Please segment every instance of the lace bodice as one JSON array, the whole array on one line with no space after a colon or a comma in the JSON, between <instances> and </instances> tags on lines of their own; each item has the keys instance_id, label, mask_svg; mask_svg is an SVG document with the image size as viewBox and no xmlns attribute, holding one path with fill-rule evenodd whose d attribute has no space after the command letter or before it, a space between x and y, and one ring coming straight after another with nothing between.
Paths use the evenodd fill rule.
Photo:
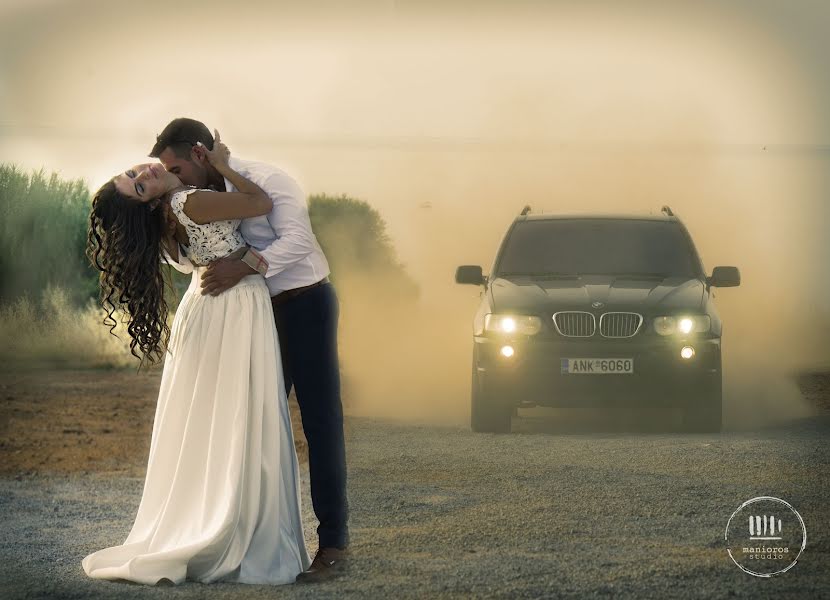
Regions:
<instances>
[{"instance_id":1,"label":"lace bodice","mask_svg":"<svg viewBox=\"0 0 830 600\"><path fill-rule=\"evenodd\" d=\"M240 220L217 221L204 224L198 224L192 221L184 212L184 205L190 193L197 191L210 191L208 190L198 190L194 188L174 193L171 199L171 207L179 222L184 226L188 236L190 245L184 248L188 259L196 265L206 265L215 260L233 252L246 244L239 230Z\"/></svg>"}]
</instances>

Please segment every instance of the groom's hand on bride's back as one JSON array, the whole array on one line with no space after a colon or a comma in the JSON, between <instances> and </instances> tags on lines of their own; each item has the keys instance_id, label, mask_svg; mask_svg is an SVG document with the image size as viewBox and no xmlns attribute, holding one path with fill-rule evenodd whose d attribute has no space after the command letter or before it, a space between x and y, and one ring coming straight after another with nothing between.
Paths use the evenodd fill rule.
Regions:
<instances>
[{"instance_id":1,"label":"groom's hand on bride's back","mask_svg":"<svg viewBox=\"0 0 830 600\"><path fill-rule=\"evenodd\" d=\"M240 259L248 248L243 248L210 264L201 282L202 295L216 296L233 287L245 276L258 272Z\"/></svg>"}]
</instances>

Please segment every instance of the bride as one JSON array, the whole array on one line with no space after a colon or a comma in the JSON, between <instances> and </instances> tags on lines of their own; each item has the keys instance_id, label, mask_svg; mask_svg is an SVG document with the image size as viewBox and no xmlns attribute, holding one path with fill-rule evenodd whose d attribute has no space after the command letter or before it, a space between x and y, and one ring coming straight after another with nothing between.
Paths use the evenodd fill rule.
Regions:
<instances>
[{"instance_id":1,"label":"bride","mask_svg":"<svg viewBox=\"0 0 830 600\"><path fill-rule=\"evenodd\" d=\"M131 581L152 585L167 580L177 584L186 580L273 584L289 583L310 564L301 523L298 466L282 375L279 346L268 289L261 274L247 275L233 288L215 297L200 294L200 280L210 262L245 247L238 229L240 219L267 214L273 205L263 190L228 167L229 151L217 135L213 151L207 151L209 162L240 191L223 193L188 188L158 164L140 164L109 180L93 197L88 236L90 257L99 270L106 324L114 329L116 308L125 310L133 355L149 363L165 358L142 497L132 529L123 544L94 552L81 561L86 574L93 578ZM169 329L160 257L163 248L176 260L181 247L196 268Z\"/></svg>"}]
</instances>

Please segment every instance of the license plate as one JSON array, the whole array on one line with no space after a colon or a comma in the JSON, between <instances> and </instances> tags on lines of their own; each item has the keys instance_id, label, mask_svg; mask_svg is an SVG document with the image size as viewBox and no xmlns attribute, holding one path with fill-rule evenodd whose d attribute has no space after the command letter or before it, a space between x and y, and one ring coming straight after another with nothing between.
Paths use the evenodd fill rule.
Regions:
<instances>
[{"instance_id":1,"label":"license plate","mask_svg":"<svg viewBox=\"0 0 830 600\"><path fill-rule=\"evenodd\" d=\"M634 358L561 358L561 374L634 374L633 366L634 362Z\"/></svg>"}]
</instances>

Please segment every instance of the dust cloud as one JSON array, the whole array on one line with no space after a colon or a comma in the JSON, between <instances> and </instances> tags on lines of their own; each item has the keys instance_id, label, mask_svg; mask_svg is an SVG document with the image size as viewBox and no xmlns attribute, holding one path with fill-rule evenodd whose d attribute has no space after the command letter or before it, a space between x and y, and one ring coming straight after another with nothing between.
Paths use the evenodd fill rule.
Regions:
<instances>
[{"instance_id":1,"label":"dust cloud","mask_svg":"<svg viewBox=\"0 0 830 600\"><path fill-rule=\"evenodd\" d=\"M372 291L382 278L358 289L343 289L342 354L352 396L347 400L351 414L460 425L468 422L472 319L481 288L453 284L454 268L461 264L481 264L488 273L504 231L526 203L537 212L655 214L668 203L689 228L708 273L717 265L737 265L743 274L741 287L716 290L716 304L724 322L724 420L726 429L756 428L811 414L792 379L795 373L830 364L826 333L830 324L814 295L826 279L826 266L814 249L819 248L821 232L814 221L814 204L828 188L820 178L824 162L785 153L771 155L761 148L627 148L599 146L577 150L441 153L426 156L400 155L413 174L408 178L398 171L390 187L421 190L408 198L409 211L399 210L406 225L399 236L409 270L420 286L420 296L374 302ZM432 186L425 189L422 174L439 172Z\"/></svg>"}]
</instances>

